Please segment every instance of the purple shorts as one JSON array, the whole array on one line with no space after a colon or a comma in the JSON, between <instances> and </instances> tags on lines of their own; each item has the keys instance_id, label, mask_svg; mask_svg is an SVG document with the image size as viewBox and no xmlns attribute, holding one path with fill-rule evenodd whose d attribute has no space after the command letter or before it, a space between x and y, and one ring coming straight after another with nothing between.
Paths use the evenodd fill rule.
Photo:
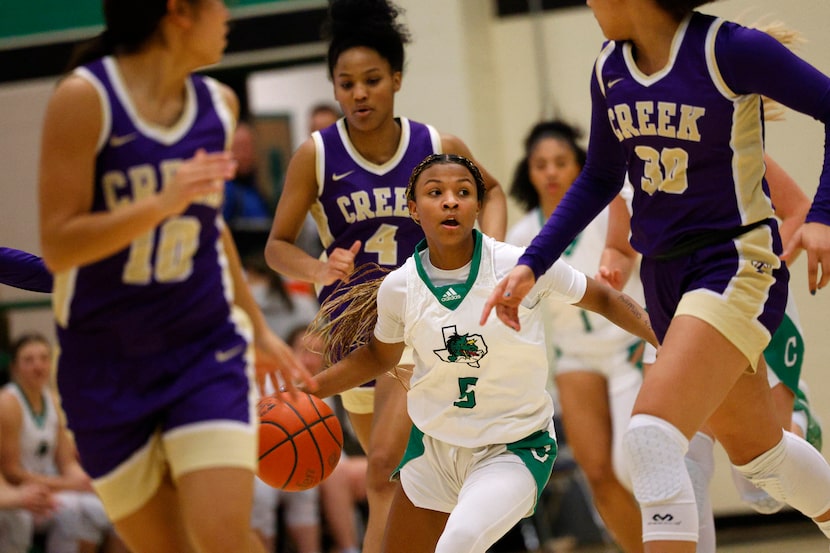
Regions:
<instances>
[{"instance_id":1,"label":"purple shorts","mask_svg":"<svg viewBox=\"0 0 830 553\"><path fill-rule=\"evenodd\" d=\"M644 258L641 267L641 274L649 317L658 339L662 341L673 317L678 314L693 315L711 324L744 352L753 364L761 352L783 319L787 299L789 274L786 265L779 261L780 241L776 230L767 225L762 225L732 240L703 247L686 255L671 259Z\"/></svg>"},{"instance_id":2,"label":"purple shorts","mask_svg":"<svg viewBox=\"0 0 830 553\"><path fill-rule=\"evenodd\" d=\"M216 331L196 342L147 357L99 358L94 350L88 351L78 347L63 348L59 357L57 379L63 409L66 414L69 428L73 431L83 466L93 479L111 472L147 443L156 431L164 432L195 423L218 420L251 423L250 387L247 372L247 342L229 321Z\"/></svg>"}]
</instances>

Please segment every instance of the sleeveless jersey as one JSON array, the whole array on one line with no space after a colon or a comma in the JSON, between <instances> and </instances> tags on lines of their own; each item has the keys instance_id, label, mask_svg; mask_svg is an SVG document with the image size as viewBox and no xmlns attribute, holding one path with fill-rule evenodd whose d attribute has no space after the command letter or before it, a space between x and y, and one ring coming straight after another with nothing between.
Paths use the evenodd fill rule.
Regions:
<instances>
[{"instance_id":1,"label":"sleeveless jersey","mask_svg":"<svg viewBox=\"0 0 830 553\"><path fill-rule=\"evenodd\" d=\"M204 197L194 202L180 215L168 218L157 227L136 239L126 248L94 263L56 274L53 302L63 354L86 347L92 338L99 357L112 353L144 355L164 351L172 345L195 340L229 323L233 293L220 234L222 193ZM217 83L211 79L194 75L187 80L185 106L179 121L171 127L163 128L144 121L133 104L114 58L106 57L76 69L75 74L89 81L98 92L104 115L95 166L93 212L112 211L159 192L182 161L192 157L199 148L212 152L225 151L234 120L223 100Z\"/></svg>"},{"instance_id":2,"label":"sleeveless jersey","mask_svg":"<svg viewBox=\"0 0 830 553\"><path fill-rule=\"evenodd\" d=\"M316 147L318 197L311 209L323 245L328 255L337 247L348 249L356 239L362 241L362 247L355 258L355 268L367 263L374 263L390 269L399 267L414 252L415 246L424 236L422 230L410 217L405 196L405 192L412 170L428 155L441 152L440 134L431 126L415 122L402 117L398 119L401 127L401 139L395 155L383 165L377 165L365 159L350 142L344 118L331 126L312 134ZM320 289L319 297L321 301L327 298L338 283Z\"/></svg>"},{"instance_id":3,"label":"sleeveless jersey","mask_svg":"<svg viewBox=\"0 0 830 553\"><path fill-rule=\"evenodd\" d=\"M59 423L59 419L55 404L47 391L42 391L44 406L44 412L39 417L35 415L26 397L17 384L12 382L5 386L5 390L15 396L21 408L22 414L22 425L20 431L20 445L21 465L27 471L43 475L54 476L59 473L55 461Z\"/></svg>"},{"instance_id":4,"label":"sleeveless jersey","mask_svg":"<svg viewBox=\"0 0 830 553\"><path fill-rule=\"evenodd\" d=\"M545 301L543 307L545 314L545 324L549 327L548 339L550 347L564 353L597 355L605 352L612 354L639 342L640 338L630 334L599 314L571 306L559 301ZM609 211L606 207L572 242L561 256L568 264L587 275L594 275L598 271L601 254L605 246ZM540 231L544 223L540 209L536 208L527 214L509 230L506 241L517 246L527 246ZM644 300L642 286L637 269L634 269L624 291L643 306Z\"/></svg>"},{"instance_id":5,"label":"sleeveless jersey","mask_svg":"<svg viewBox=\"0 0 830 553\"><path fill-rule=\"evenodd\" d=\"M714 231L725 231L770 218L773 214L763 178L763 111L759 94L742 94L729 88L721 77L714 45L720 34L733 32L739 25L695 12L681 23L672 43L670 59L665 68L652 75L645 75L636 67L630 42L607 42L597 60L594 77L606 104L593 109L606 109L611 130L624 149L630 179L635 190L632 224L632 245L645 255L664 255L692 236Z\"/></svg>"},{"instance_id":6,"label":"sleeveless jersey","mask_svg":"<svg viewBox=\"0 0 830 553\"><path fill-rule=\"evenodd\" d=\"M559 260L537 283L519 307L521 331L517 333L492 315L483 327L478 324L484 304L498 281L514 266L523 249L499 242L476 231L477 241L471 263L463 271L454 271L455 278L441 279L439 274L449 272L437 270L428 263L428 250L418 251L404 266L387 276L378 292L378 321L374 334L380 341L391 343L403 341L413 348L415 364L407 399L409 414L415 426L424 433L452 445L472 447L515 442L548 427L553 413L552 401L546 390L548 371L542 313L537 304L548 294L561 301L572 303L581 300L585 290L585 276Z\"/></svg>"}]
</instances>

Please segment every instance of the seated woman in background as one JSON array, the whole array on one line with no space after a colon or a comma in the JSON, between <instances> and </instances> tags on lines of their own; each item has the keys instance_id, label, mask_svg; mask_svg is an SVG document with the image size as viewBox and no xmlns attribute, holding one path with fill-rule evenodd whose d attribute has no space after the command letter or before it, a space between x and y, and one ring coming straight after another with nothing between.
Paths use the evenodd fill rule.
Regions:
<instances>
[{"instance_id":1,"label":"seated woman in background","mask_svg":"<svg viewBox=\"0 0 830 553\"><path fill-rule=\"evenodd\" d=\"M0 392L0 428L3 438L0 448L0 466L6 479L13 484L37 483L47 486L55 497L56 507L52 515L36 520L35 531L46 532L46 553L94 553L106 541L105 552L110 553L127 551L113 531L102 504L92 489L91 481L78 462L74 446L58 409L58 404L49 385L52 365L52 351L48 340L43 335L31 333L21 336L12 344L11 381Z\"/></svg>"}]
</instances>

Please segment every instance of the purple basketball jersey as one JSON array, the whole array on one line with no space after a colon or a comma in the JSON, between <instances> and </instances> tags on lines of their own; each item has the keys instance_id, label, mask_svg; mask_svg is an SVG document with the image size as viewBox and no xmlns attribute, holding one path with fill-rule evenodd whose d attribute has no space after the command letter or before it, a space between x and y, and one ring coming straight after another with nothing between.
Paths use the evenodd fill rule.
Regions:
<instances>
[{"instance_id":1,"label":"purple basketball jersey","mask_svg":"<svg viewBox=\"0 0 830 553\"><path fill-rule=\"evenodd\" d=\"M728 32L731 25L711 17L696 13L681 24L672 46L670 61L664 69L652 75L645 75L636 67L630 42L608 42L597 61L595 77L606 101L607 116L612 130L624 148L629 176L635 190L632 224L632 244L645 255L666 253L688 236L706 232L731 229L772 217L771 205L763 192L763 114L760 96L736 94L722 80L714 53L717 33ZM692 84L690 76L698 76Z\"/></svg>"},{"instance_id":2,"label":"purple basketball jersey","mask_svg":"<svg viewBox=\"0 0 830 553\"><path fill-rule=\"evenodd\" d=\"M232 295L226 260L220 241L220 209L222 198L219 194L193 202L182 214L165 220L153 230L137 238L126 248L102 260L56 275L54 305L63 354L79 353L94 339L98 356L109 354L130 356L154 354L212 333L223 325L230 325L230 306ZM76 74L87 80L97 89L105 115L95 168L93 212L114 210L159 192L182 161L191 158L199 148L212 152L225 150L232 125L232 116L221 98L217 82L195 75L187 81L185 107L179 121L171 127L161 128L143 120L133 105L114 59L107 57L77 69Z\"/></svg>"},{"instance_id":3,"label":"purple basketball jersey","mask_svg":"<svg viewBox=\"0 0 830 553\"><path fill-rule=\"evenodd\" d=\"M327 253L338 247L348 249L356 239L362 241L362 247L355 259L355 267L371 262L390 269L398 268L414 251L417 244L424 236L421 228L410 218L404 191L412 171L427 156L441 151L440 135L431 126L400 118L402 134L398 150L390 160L381 166L364 159L350 142L344 119L329 127L313 134L317 157L319 197L311 210ZM328 297L335 285L324 287L320 294L321 301Z\"/></svg>"}]
</instances>

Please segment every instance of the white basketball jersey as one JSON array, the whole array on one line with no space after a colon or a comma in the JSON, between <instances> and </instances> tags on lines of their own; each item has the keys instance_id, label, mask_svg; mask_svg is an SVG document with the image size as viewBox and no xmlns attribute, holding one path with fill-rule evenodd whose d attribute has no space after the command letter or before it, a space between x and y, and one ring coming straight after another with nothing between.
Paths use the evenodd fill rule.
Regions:
<instances>
[{"instance_id":1,"label":"white basketball jersey","mask_svg":"<svg viewBox=\"0 0 830 553\"><path fill-rule=\"evenodd\" d=\"M35 415L26 397L17 385L13 383L9 383L4 387L14 395L20 404L22 412L22 426L20 430L20 443L21 463L24 469L30 472L45 475L57 475L58 471L55 462L55 454L59 424L59 420L55 405L47 391L42 391L43 399L45 408L43 414L39 416Z\"/></svg>"},{"instance_id":2,"label":"white basketball jersey","mask_svg":"<svg viewBox=\"0 0 830 553\"><path fill-rule=\"evenodd\" d=\"M521 331L517 332L503 324L493 312L483 328L479 323L485 302L500 279L514 267L523 249L504 244L476 232L477 240L474 256L470 264L456 271L442 271L429 264L428 250L421 247L403 266L387 276L378 293L378 322L374 334L380 341L391 343L403 341L413 347L415 365L408 397L408 411L415 426L428 435L453 445L471 447L514 442L549 426L553 411L552 401L545 388L548 373L540 299L548 294L560 301L575 302L582 298L585 288L585 276L560 260L540 279L519 308Z\"/></svg>"},{"instance_id":3,"label":"white basketball jersey","mask_svg":"<svg viewBox=\"0 0 830 553\"><path fill-rule=\"evenodd\" d=\"M558 352L552 355L584 354L597 355L605 353L611 354L628 347L639 338L633 336L598 314L556 302L547 301L544 307L551 340L550 345ZM609 212L607 206L574 240L568 248L563 252L562 259L575 268L590 276L595 275L599 268L600 257L605 246ZM538 208L528 213L509 230L506 242L520 246L527 246L539 232L544 222ZM643 293L638 271L634 270L623 291L642 305L644 301Z\"/></svg>"}]
</instances>

